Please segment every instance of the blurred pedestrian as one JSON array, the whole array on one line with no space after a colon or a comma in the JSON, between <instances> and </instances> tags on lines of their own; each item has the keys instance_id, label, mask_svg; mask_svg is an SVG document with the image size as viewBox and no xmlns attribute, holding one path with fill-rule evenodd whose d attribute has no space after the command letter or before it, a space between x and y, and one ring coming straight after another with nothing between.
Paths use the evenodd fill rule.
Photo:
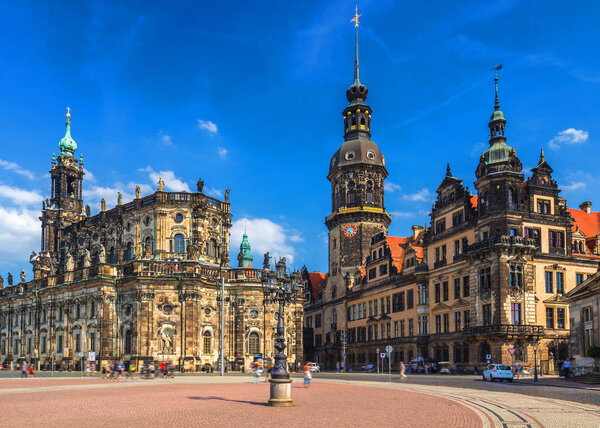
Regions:
<instances>
[{"instance_id":1,"label":"blurred pedestrian","mask_svg":"<svg viewBox=\"0 0 600 428\"><path fill-rule=\"evenodd\" d=\"M33 377L34 375L34 371L33 364L29 364L29 376Z\"/></svg>"},{"instance_id":2,"label":"blurred pedestrian","mask_svg":"<svg viewBox=\"0 0 600 428\"><path fill-rule=\"evenodd\" d=\"M406 374L405 373L406 367L402 360L400 363L400 373L401 379L403 379L407 378Z\"/></svg>"},{"instance_id":3,"label":"blurred pedestrian","mask_svg":"<svg viewBox=\"0 0 600 428\"><path fill-rule=\"evenodd\" d=\"M307 388L311 385L310 384L312 378L310 362L307 362L304 366L304 387Z\"/></svg>"},{"instance_id":4,"label":"blurred pedestrian","mask_svg":"<svg viewBox=\"0 0 600 428\"><path fill-rule=\"evenodd\" d=\"M26 362L22 362L20 367L21 371L21 378L27 378L28 375L27 366Z\"/></svg>"}]
</instances>

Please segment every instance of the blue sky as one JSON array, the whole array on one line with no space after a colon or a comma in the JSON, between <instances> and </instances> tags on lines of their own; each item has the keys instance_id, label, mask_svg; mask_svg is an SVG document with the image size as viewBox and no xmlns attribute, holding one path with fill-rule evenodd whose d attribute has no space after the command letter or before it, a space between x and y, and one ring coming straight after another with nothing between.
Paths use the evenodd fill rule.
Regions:
<instances>
[{"instance_id":1,"label":"blue sky","mask_svg":"<svg viewBox=\"0 0 600 428\"><path fill-rule=\"evenodd\" d=\"M129 200L137 183L146 194L154 190L157 175L165 178L169 190L193 189L199 176L205 180L207 192L218 197L230 186L233 216L232 245L238 245L246 224L257 266L265 251L290 257L297 268L305 264L312 270L326 270L327 260L325 217L330 211L330 188L326 176L330 157L343 141L342 110L346 107L345 90L353 81L354 1L254 2L36 2L0 2L2 27L0 66L0 275L26 266L31 249L39 250L39 211L51 188L47 173L51 156L64 132L65 107L72 107L72 133L84 158L87 172L84 197L97 213L101 196L114 205L118 190ZM598 53L600 3L592 1L568 2L516 1L377 1L359 3L361 80L369 87L373 138L386 157L389 174L385 205L393 217L390 235L409 235L410 225L427 223L434 193L450 161L454 175L463 178L471 188L479 155L487 146L487 123L493 107L493 65L501 62L500 101L507 120L508 143L514 146L526 169L535 166L542 146L571 207L587 199L598 204L595 190L600 186L597 105L600 94L600 57Z\"/></svg>"}]
</instances>

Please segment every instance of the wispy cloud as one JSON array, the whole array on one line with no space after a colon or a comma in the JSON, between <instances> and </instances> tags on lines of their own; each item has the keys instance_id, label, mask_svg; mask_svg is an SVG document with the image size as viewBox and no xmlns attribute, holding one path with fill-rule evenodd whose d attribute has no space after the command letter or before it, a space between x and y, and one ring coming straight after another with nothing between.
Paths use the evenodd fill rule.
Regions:
<instances>
[{"instance_id":1,"label":"wispy cloud","mask_svg":"<svg viewBox=\"0 0 600 428\"><path fill-rule=\"evenodd\" d=\"M575 144L581 144L585 143L588 139L589 135L588 131L573 129L575 128L568 128L568 129L561 131L553 138L549 142L549 146L551 149L558 150L562 144L570 145Z\"/></svg>"},{"instance_id":2,"label":"wispy cloud","mask_svg":"<svg viewBox=\"0 0 600 428\"><path fill-rule=\"evenodd\" d=\"M223 192L220 190L213 187L205 187L204 189L204 193L207 195L215 197L221 197L223 196Z\"/></svg>"},{"instance_id":3,"label":"wispy cloud","mask_svg":"<svg viewBox=\"0 0 600 428\"><path fill-rule=\"evenodd\" d=\"M30 171L21 167L20 165L14 162L8 161L1 159L0 160L0 167L5 170L14 172L18 174L26 177L31 180L35 179L35 175Z\"/></svg>"},{"instance_id":4,"label":"wispy cloud","mask_svg":"<svg viewBox=\"0 0 600 428\"><path fill-rule=\"evenodd\" d=\"M227 159L228 151L226 148L218 146L218 151L219 157L223 160Z\"/></svg>"},{"instance_id":5,"label":"wispy cloud","mask_svg":"<svg viewBox=\"0 0 600 428\"><path fill-rule=\"evenodd\" d=\"M5 261L10 260L18 260L21 262L28 260L27 256L32 249L38 247L41 228L39 220L39 211L22 208L4 207L0 205L0 259Z\"/></svg>"},{"instance_id":6,"label":"wispy cloud","mask_svg":"<svg viewBox=\"0 0 600 428\"><path fill-rule=\"evenodd\" d=\"M41 203L43 199L42 195L36 191L30 191L15 187L4 185L0 185L0 198L7 199L20 206L24 206Z\"/></svg>"},{"instance_id":7,"label":"wispy cloud","mask_svg":"<svg viewBox=\"0 0 600 428\"><path fill-rule=\"evenodd\" d=\"M402 189L402 187L401 186L390 181L386 181L384 185L384 190L388 192L401 191Z\"/></svg>"},{"instance_id":8,"label":"wispy cloud","mask_svg":"<svg viewBox=\"0 0 600 428\"><path fill-rule=\"evenodd\" d=\"M411 212L391 211L392 212L388 213L394 217L401 218L411 218L416 216L416 212L412 211Z\"/></svg>"},{"instance_id":9,"label":"wispy cloud","mask_svg":"<svg viewBox=\"0 0 600 428\"><path fill-rule=\"evenodd\" d=\"M568 190L566 191L581 189L586 187L586 183L584 182L573 182L573 181L570 183L571 184L559 186L564 190Z\"/></svg>"},{"instance_id":10,"label":"wispy cloud","mask_svg":"<svg viewBox=\"0 0 600 428\"><path fill-rule=\"evenodd\" d=\"M172 146L173 142L171 137L162 130L160 130L157 135L160 137L161 142L167 146Z\"/></svg>"},{"instance_id":11,"label":"wispy cloud","mask_svg":"<svg viewBox=\"0 0 600 428\"><path fill-rule=\"evenodd\" d=\"M217 125L213 122L209 120L198 120L198 127L203 130L205 130L209 132L209 134L216 134L218 133L218 129Z\"/></svg>"},{"instance_id":12,"label":"wispy cloud","mask_svg":"<svg viewBox=\"0 0 600 428\"><path fill-rule=\"evenodd\" d=\"M418 202L422 202L431 200L432 196L431 192L426 188L424 188L413 194L407 194L403 195L403 199Z\"/></svg>"}]
</instances>

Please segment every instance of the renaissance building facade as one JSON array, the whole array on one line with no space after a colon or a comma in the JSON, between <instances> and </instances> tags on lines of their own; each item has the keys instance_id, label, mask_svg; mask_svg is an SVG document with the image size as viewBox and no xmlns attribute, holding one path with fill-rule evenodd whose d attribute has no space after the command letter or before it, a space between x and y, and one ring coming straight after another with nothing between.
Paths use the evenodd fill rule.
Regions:
<instances>
[{"instance_id":1,"label":"renaissance building facade","mask_svg":"<svg viewBox=\"0 0 600 428\"><path fill-rule=\"evenodd\" d=\"M228 188L223 201L203 194L204 181L198 180L196 192L167 192L162 178L153 194L142 196L136 185L134 200L124 203L119 193L116 206L108 209L103 198L100 212L93 216L81 197L84 179L83 159L74 157L77 146L70 132L70 114L67 114L66 133L59 143L60 155L51 162L51 196L43 203L41 217L41 251L30 255L34 278L28 282L22 269L20 282L14 284L11 274L0 290L0 360L7 366L16 362L26 361L44 369L80 369L80 364L94 353L97 365L121 359L127 365L171 360L183 371L211 370L217 367L222 346L226 370L244 370L256 358L270 358L273 352L278 307L264 300L263 269L252 269L249 237L244 233L237 267L229 267L229 233L232 219ZM302 357L302 329L303 305L300 300L287 307L285 318L288 361L293 369ZM270 267L267 258L264 267Z\"/></svg>"},{"instance_id":2,"label":"renaissance building facade","mask_svg":"<svg viewBox=\"0 0 600 428\"><path fill-rule=\"evenodd\" d=\"M476 166L473 192L452 174L449 163L439 186L429 219L430 227L413 226L412 233L405 237L388 236L387 230L391 220L384 203L384 181L388 174L383 153L371 139L371 107L365 103L369 91L360 81L357 36L353 82L346 94L350 105L344 110L344 142L330 160L328 178L331 183L331 214L324 220L329 232L329 252L328 273L303 271L307 293L305 308L305 357L330 369L342 362L357 369L366 364L376 364L379 355L389 345L393 346L392 359L394 364L420 357L455 364L461 369L481 368L488 361L507 363L518 361L533 365L534 347L544 371L553 371L558 361L570 357L569 334L570 327L568 301L562 297L598 271L600 260L600 231L596 226L599 213L591 212L591 202L584 202L578 210L568 207L543 151L529 177L525 177L516 149L508 144L505 132L506 120L499 103L497 73L495 77L495 102L489 122L489 147L481 155Z\"/></svg>"}]
</instances>

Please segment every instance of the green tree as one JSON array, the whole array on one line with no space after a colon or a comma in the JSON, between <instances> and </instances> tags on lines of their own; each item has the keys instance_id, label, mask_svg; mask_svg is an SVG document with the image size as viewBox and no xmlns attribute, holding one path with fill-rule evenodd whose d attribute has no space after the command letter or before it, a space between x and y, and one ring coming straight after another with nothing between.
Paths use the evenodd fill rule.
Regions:
<instances>
[{"instance_id":1,"label":"green tree","mask_svg":"<svg viewBox=\"0 0 600 428\"><path fill-rule=\"evenodd\" d=\"M600 359L600 346L595 345L591 345L587 350L587 355L595 359Z\"/></svg>"}]
</instances>

